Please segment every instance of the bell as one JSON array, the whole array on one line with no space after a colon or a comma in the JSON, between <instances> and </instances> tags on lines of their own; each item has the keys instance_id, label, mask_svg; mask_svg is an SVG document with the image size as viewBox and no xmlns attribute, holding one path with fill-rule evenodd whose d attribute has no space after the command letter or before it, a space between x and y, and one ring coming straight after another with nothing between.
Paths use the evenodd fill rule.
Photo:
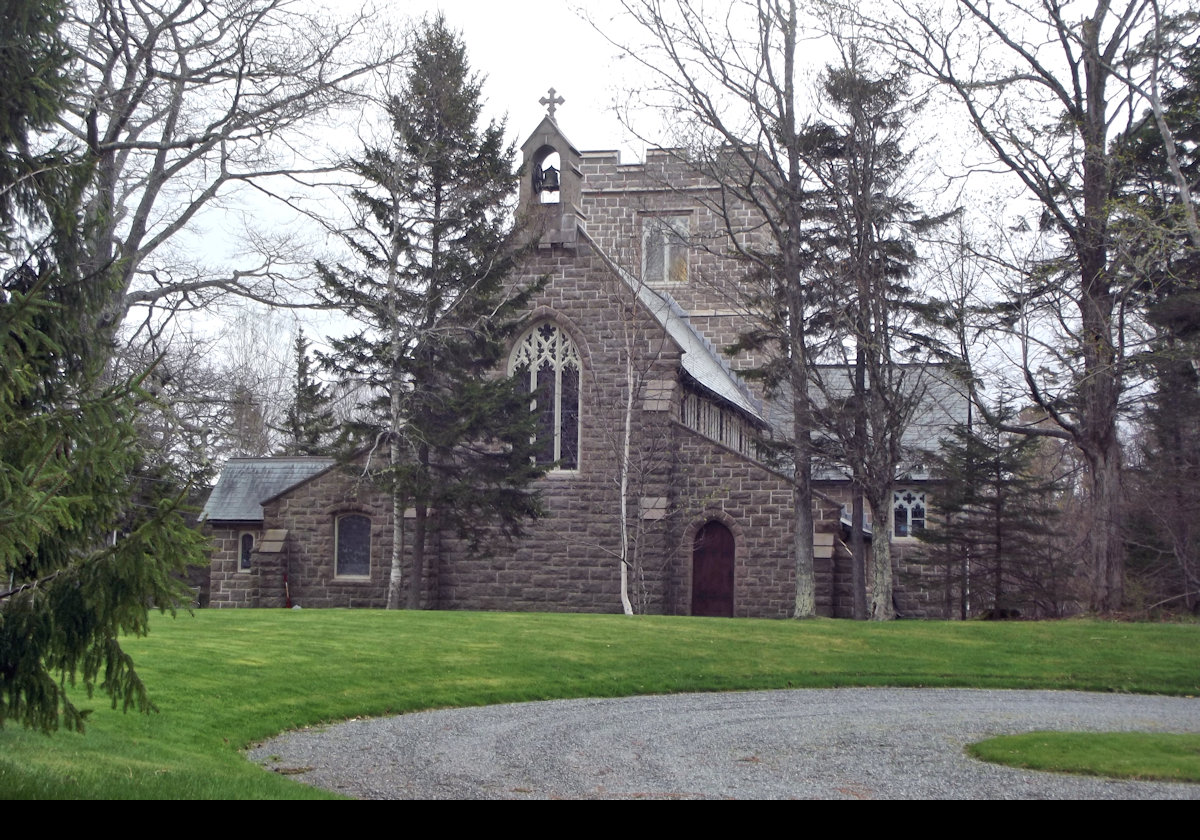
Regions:
<instances>
[{"instance_id":1,"label":"bell","mask_svg":"<svg viewBox=\"0 0 1200 840\"><path fill-rule=\"evenodd\" d=\"M559 191L560 187L559 171L554 166L549 166L545 169L541 171L536 189L539 192Z\"/></svg>"}]
</instances>

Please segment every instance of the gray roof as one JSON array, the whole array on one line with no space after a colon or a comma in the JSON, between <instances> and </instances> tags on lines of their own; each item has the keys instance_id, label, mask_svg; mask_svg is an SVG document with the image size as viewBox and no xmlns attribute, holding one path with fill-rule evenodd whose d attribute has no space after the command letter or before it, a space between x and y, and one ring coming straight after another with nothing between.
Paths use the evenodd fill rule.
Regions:
<instances>
[{"instance_id":1,"label":"gray roof","mask_svg":"<svg viewBox=\"0 0 1200 840\"><path fill-rule=\"evenodd\" d=\"M899 386L918 399L900 440L903 454L897 478L907 476L919 480L928 479L928 454L940 450L940 439L948 437L953 426L966 423L968 416L968 399L965 386L946 365L930 363L897 366L904 374ZM822 365L815 372L821 376L824 392L815 383L810 390L814 403L822 404L829 395L849 394L851 367L847 365ZM784 384L775 398L768 403L768 416L775 434L784 440L790 437L792 424L790 388ZM845 470L834 464L816 463L813 478L820 480L846 479Z\"/></svg>"},{"instance_id":2,"label":"gray roof","mask_svg":"<svg viewBox=\"0 0 1200 840\"><path fill-rule=\"evenodd\" d=\"M669 294L657 291L639 281L618 265L584 232L580 231L596 252L609 266L637 295L639 300L667 332L681 349L683 370L699 385L756 420L765 422L762 404L732 370L720 351L698 332L688 319L684 310Z\"/></svg>"},{"instance_id":3,"label":"gray roof","mask_svg":"<svg viewBox=\"0 0 1200 840\"><path fill-rule=\"evenodd\" d=\"M201 513L201 520L259 521L263 519L262 502L333 466L337 461L327 457L272 457L268 458L231 458L222 469L217 482Z\"/></svg>"}]
</instances>

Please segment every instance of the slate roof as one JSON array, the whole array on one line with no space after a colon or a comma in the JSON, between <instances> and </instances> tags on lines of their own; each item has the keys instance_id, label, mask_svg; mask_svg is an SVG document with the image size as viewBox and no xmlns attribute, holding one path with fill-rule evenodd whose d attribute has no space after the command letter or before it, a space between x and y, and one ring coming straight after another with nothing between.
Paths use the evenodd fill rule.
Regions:
<instances>
[{"instance_id":1,"label":"slate roof","mask_svg":"<svg viewBox=\"0 0 1200 840\"><path fill-rule=\"evenodd\" d=\"M906 380L912 393L920 395L920 399L902 435L903 460L899 466L899 477L907 476L917 480L928 480L928 454L940 450L940 438L948 437L951 427L968 422L968 400L964 385L944 364L921 365L906 365ZM776 437L790 439L792 425L791 391L784 383L776 397L767 403L768 419ZM824 365L819 368L829 392L849 394L850 389L850 366ZM848 476L838 465L814 463L813 478L817 480L844 480ZM811 391L814 401L822 401L815 385Z\"/></svg>"},{"instance_id":2,"label":"slate roof","mask_svg":"<svg viewBox=\"0 0 1200 840\"><path fill-rule=\"evenodd\" d=\"M272 457L268 458L231 458L222 469L218 480L201 513L201 520L248 521L261 521L263 517L262 502L332 467L337 461L327 457Z\"/></svg>"},{"instance_id":3,"label":"slate roof","mask_svg":"<svg viewBox=\"0 0 1200 840\"><path fill-rule=\"evenodd\" d=\"M667 332L683 352L682 363L684 372L702 387L761 423L766 423L762 403L736 375L718 349L695 329L682 308L669 294L655 290L640 282L614 262L582 229L582 235L609 266L637 295L640 301Z\"/></svg>"}]
</instances>

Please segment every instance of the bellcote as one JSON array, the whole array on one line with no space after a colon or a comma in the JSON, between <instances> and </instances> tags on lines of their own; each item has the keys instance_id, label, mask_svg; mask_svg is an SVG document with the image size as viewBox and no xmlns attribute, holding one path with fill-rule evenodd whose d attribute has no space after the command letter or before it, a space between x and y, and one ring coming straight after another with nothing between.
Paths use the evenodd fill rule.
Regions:
<instances>
[{"instance_id":1,"label":"bellcote","mask_svg":"<svg viewBox=\"0 0 1200 840\"><path fill-rule=\"evenodd\" d=\"M561 98L555 100L552 88L549 112L522 146L523 173L519 196L519 211L527 214L534 229L541 231L542 244L573 246L578 228L584 221L580 207L583 178L580 153L566 138L553 117L554 104L561 104Z\"/></svg>"}]
</instances>

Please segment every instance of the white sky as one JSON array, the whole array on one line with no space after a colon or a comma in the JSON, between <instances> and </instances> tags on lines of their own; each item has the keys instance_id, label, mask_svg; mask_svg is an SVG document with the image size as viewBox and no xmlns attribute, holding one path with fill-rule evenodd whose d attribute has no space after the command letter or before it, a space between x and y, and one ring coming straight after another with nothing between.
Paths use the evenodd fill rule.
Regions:
<instances>
[{"instance_id":1,"label":"white sky","mask_svg":"<svg viewBox=\"0 0 1200 840\"><path fill-rule=\"evenodd\" d=\"M508 140L520 145L547 112L538 101L552 86L565 100L556 113L559 126L580 150L620 149L624 162L644 160L645 144L622 125L613 106L646 80L646 71L629 58L620 59L620 52L584 18L591 17L617 40L635 44L646 37L637 25L627 20L617 0L409 0L388 7L389 23L402 29L442 10L450 27L462 34L472 68L485 77L486 116L507 119ZM931 130L940 142L924 145L925 150L953 167L946 151L968 144L966 126L945 122L920 127ZM289 312L281 320L306 322L309 337L321 345L326 334L343 331L328 314ZM814 69L833 57L822 52L819 44L807 43L805 57ZM638 130L649 139L657 139L654 127L662 115L646 113ZM347 126L347 134L333 143L350 143L343 151L354 155L363 141ZM935 177L939 189L946 190L946 181Z\"/></svg>"},{"instance_id":2,"label":"white sky","mask_svg":"<svg viewBox=\"0 0 1200 840\"><path fill-rule=\"evenodd\" d=\"M582 16L588 13L620 29L612 19L621 9L615 1L568 2L564 0L522 0L518 3L489 0L411 0L396 4L389 23L402 30L442 10L450 27L462 35L472 69L484 77L485 116L496 120L507 118L507 139L519 147L546 114L546 107L538 103L552 86L565 101L554 115L563 131L580 150L620 149L625 162L644 160L645 145L621 126L612 105L627 83L621 72L629 63L618 59L618 49L606 41ZM276 323L286 331L302 324L313 345L323 346L327 335L345 332L353 325L333 313L293 310L270 313L263 307L258 316ZM334 147L333 154L357 155L373 130L368 124L332 126L323 139ZM313 230L309 239L317 246L312 255L326 260L342 246L334 235ZM242 190L242 197L253 202L252 218L277 218L277 208ZM227 323L211 311L199 319L202 331L222 330ZM230 232L227 257L235 261L241 251L241 239ZM274 355L290 361L290 349L281 346ZM624 30L636 38L637 30L626 24ZM372 115L362 115L369 124Z\"/></svg>"},{"instance_id":3,"label":"white sky","mask_svg":"<svg viewBox=\"0 0 1200 840\"><path fill-rule=\"evenodd\" d=\"M414 21L442 10L450 26L462 34L472 68L487 77L484 87L489 116L497 118L507 115L510 141L523 142L547 111L538 102L552 86L566 101L555 114L561 128L580 150L622 149L623 160L642 159L644 146L623 129L611 106L624 88L623 72L626 63L616 58L618 51L581 17L585 12L606 22L621 10L613 0L574 3L561 0L414 0L397 6Z\"/></svg>"}]
</instances>

